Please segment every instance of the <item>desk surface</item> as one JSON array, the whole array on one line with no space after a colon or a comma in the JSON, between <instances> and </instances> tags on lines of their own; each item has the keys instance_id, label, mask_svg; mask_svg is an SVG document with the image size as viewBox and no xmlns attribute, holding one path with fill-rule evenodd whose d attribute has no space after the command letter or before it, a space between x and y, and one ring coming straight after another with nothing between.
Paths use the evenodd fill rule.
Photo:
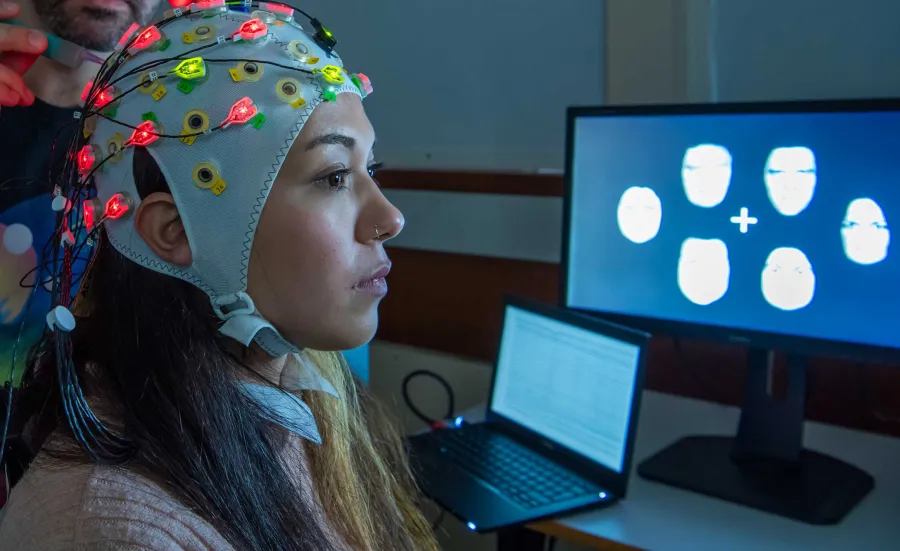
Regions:
<instances>
[{"instance_id":1,"label":"desk surface","mask_svg":"<svg viewBox=\"0 0 900 551\"><path fill-rule=\"evenodd\" d=\"M900 550L900 439L888 437L811 422L805 423L804 446L840 458L869 472L875 479L876 488L837 526L811 526L720 500L648 481L638 476L635 470L640 462L682 437L689 435L735 435L740 412L738 408L646 391L642 403L634 460L627 498L613 507L541 524L553 531L554 526L597 538L597 547L621 548L625 546L656 551L789 551L813 549L817 551L873 550ZM604 540L612 545L602 546Z\"/></svg>"}]
</instances>

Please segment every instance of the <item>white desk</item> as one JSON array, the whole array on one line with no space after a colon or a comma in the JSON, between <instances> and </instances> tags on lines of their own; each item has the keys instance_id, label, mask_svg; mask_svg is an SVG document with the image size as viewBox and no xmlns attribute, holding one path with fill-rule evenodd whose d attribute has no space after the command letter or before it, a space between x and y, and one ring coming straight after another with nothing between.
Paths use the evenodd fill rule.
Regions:
<instances>
[{"instance_id":1,"label":"white desk","mask_svg":"<svg viewBox=\"0 0 900 551\"><path fill-rule=\"evenodd\" d=\"M806 421L804 444L808 448L840 458L869 472L875 479L876 488L837 526L811 526L727 502L645 480L637 475L636 468L640 462L682 437L693 434L735 435L739 416L737 408L648 391L644 391L633 466L627 499L610 508L534 525L530 528L564 538L576 531L578 540L602 549L644 549L654 551L877 551L900 550L900 439L887 437Z\"/></svg>"}]
</instances>

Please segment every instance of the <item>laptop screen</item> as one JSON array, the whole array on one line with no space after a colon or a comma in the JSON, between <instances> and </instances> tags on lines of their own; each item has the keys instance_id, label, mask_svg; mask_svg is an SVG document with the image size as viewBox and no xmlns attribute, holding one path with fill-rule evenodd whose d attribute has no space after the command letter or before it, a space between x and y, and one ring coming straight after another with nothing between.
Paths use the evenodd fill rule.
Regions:
<instances>
[{"instance_id":1,"label":"laptop screen","mask_svg":"<svg viewBox=\"0 0 900 551\"><path fill-rule=\"evenodd\" d=\"M622 472L628 433L629 421L641 348L634 344L616 339L516 307L507 305L491 402L491 410L618 473Z\"/></svg>"}]
</instances>

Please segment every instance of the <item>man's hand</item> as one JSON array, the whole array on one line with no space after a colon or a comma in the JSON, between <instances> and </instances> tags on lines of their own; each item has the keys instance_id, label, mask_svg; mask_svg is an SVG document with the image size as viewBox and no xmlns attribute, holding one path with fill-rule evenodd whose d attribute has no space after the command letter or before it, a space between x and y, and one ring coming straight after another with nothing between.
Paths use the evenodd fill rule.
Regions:
<instances>
[{"instance_id":1,"label":"man's hand","mask_svg":"<svg viewBox=\"0 0 900 551\"><path fill-rule=\"evenodd\" d=\"M34 95L27 87L22 76L31 66L37 58L47 47L48 43L44 34L36 30L3 23L3 21L15 18L19 15L20 9L18 5L6 0L0 0L0 106L28 106L34 102Z\"/></svg>"}]
</instances>

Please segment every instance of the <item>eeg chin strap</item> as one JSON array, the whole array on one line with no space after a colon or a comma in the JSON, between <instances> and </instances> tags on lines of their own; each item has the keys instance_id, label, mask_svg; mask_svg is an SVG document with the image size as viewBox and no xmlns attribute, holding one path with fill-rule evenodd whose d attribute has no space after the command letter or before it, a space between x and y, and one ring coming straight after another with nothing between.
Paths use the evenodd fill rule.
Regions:
<instances>
[{"instance_id":1,"label":"eeg chin strap","mask_svg":"<svg viewBox=\"0 0 900 551\"><path fill-rule=\"evenodd\" d=\"M241 292L239 298L240 310L230 310L216 305L213 298L214 310L221 319L225 320L219 331L246 346L255 341L259 347L271 355L276 357L291 353L299 353L300 349L283 338L274 326L262 317L255 307L252 300L247 293Z\"/></svg>"}]
</instances>

